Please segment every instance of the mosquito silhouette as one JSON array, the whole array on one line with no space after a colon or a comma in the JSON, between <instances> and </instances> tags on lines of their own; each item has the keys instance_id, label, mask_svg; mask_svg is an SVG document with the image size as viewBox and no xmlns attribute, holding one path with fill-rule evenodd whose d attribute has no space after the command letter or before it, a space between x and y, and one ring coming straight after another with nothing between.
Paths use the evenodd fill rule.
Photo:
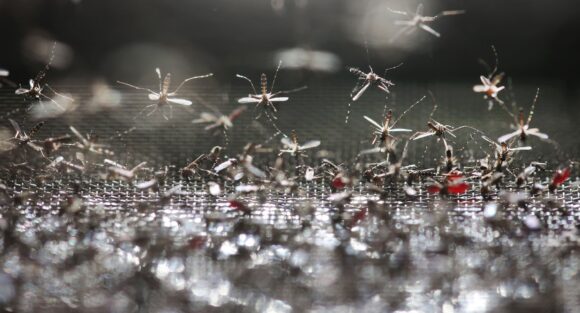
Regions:
<instances>
[{"instance_id":1,"label":"mosquito silhouette","mask_svg":"<svg viewBox=\"0 0 580 313\"><path fill-rule=\"evenodd\" d=\"M539 95L539 89L538 89L535 97L532 104L527 120L525 119L524 114L522 109L520 109L518 117L510 113L515 120L516 124L511 127L515 129L515 131L502 136L498 138L498 142L506 142L515 136L519 136L519 139L524 143L530 135L537 137L544 140L546 140L550 137L546 134L540 132L538 128L530 128L529 126L532 120L533 115L535 106L537 102Z\"/></svg>"},{"instance_id":2,"label":"mosquito silhouette","mask_svg":"<svg viewBox=\"0 0 580 313\"><path fill-rule=\"evenodd\" d=\"M213 74L211 73L203 75L190 77L182 81L174 91L170 92L169 90L171 82L171 74L167 73L163 79L159 67L155 71L159 80L159 91L157 92L147 88L141 87L117 80L117 83L139 90L141 90L149 92L148 96L149 100L156 102L145 107L136 117L144 113L148 109L153 108L146 115L147 117L151 115L161 108L169 107L170 111L170 117L172 116L172 108L171 104L177 104L187 106L192 105L192 101L175 97L177 93L184 85L186 83L192 80L206 78L213 76ZM166 120L169 120L169 117L163 112L161 113Z\"/></svg>"},{"instance_id":3,"label":"mosquito silhouette","mask_svg":"<svg viewBox=\"0 0 580 313\"><path fill-rule=\"evenodd\" d=\"M424 8L423 4L419 4L415 12L416 13L411 13L403 11L399 11L390 9L388 10L393 13L411 18L406 20L399 20L395 21L395 25L402 26L400 30L392 37L390 41L393 42L403 35L409 35L418 29L421 29L432 35L436 37L440 37L442 35L427 24L429 24L444 16L450 16L463 14L466 12L463 10L453 10L443 11L438 14L434 16L424 16L423 14Z\"/></svg>"},{"instance_id":4,"label":"mosquito silhouette","mask_svg":"<svg viewBox=\"0 0 580 313\"><path fill-rule=\"evenodd\" d=\"M473 86L473 91L477 93L483 93L484 99L488 99L488 109L491 110L495 101L501 104L505 103L498 97L499 92L506 88L503 86L499 86L504 76L504 73L498 73L499 59L497 52L493 44L491 47L495 56L495 65L493 69L487 77L482 75L481 74L480 79L482 84ZM489 68L486 62L482 60L481 61L484 65Z\"/></svg>"},{"instance_id":5,"label":"mosquito silhouette","mask_svg":"<svg viewBox=\"0 0 580 313\"><path fill-rule=\"evenodd\" d=\"M258 93L251 79L245 76L238 74L235 76L248 81L252 89L253 93L245 97L238 99L238 103L246 104L249 103L255 103L255 110L262 106L262 109L255 118L259 119L263 112L269 118L277 119L276 114L278 110L276 107L276 103L281 102L285 102L289 100L289 97L285 96L279 96L282 94L287 94L305 89L307 87L301 87L293 90L273 92L274 87L279 70L282 63L280 61L277 67L269 91L268 88L268 84L267 75L264 73L261 74L261 78L260 93Z\"/></svg>"}]
</instances>

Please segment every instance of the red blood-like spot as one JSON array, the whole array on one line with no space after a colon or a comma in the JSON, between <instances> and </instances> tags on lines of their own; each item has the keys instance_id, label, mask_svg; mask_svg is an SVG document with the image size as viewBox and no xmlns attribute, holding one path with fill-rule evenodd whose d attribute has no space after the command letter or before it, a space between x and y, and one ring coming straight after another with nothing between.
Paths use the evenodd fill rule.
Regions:
<instances>
[{"instance_id":1,"label":"red blood-like spot","mask_svg":"<svg viewBox=\"0 0 580 313\"><path fill-rule=\"evenodd\" d=\"M431 185L427 187L427 192L433 194L442 192L441 191L441 187L438 185Z\"/></svg>"},{"instance_id":2,"label":"red blood-like spot","mask_svg":"<svg viewBox=\"0 0 580 313\"><path fill-rule=\"evenodd\" d=\"M566 168L562 170L558 170L555 174L552 181L552 185L556 187L560 186L563 183L570 177L570 169L568 168Z\"/></svg>"},{"instance_id":3,"label":"red blood-like spot","mask_svg":"<svg viewBox=\"0 0 580 313\"><path fill-rule=\"evenodd\" d=\"M365 207L366 208L362 208L354 214L352 223L354 224L352 225L356 224L362 220L366 218L368 211L369 210Z\"/></svg>"},{"instance_id":4,"label":"red blood-like spot","mask_svg":"<svg viewBox=\"0 0 580 313\"><path fill-rule=\"evenodd\" d=\"M248 211L248 209L244 203L240 201L236 200L230 200L229 203L230 207L231 207L238 210L244 211Z\"/></svg>"},{"instance_id":5,"label":"red blood-like spot","mask_svg":"<svg viewBox=\"0 0 580 313\"><path fill-rule=\"evenodd\" d=\"M454 184L447 187L447 189L448 193L453 194L461 194L466 193L470 186L468 183L464 182L461 183L455 184Z\"/></svg>"},{"instance_id":6,"label":"red blood-like spot","mask_svg":"<svg viewBox=\"0 0 580 313\"><path fill-rule=\"evenodd\" d=\"M195 250L201 248L206 243L207 239L207 237L203 236L195 236L191 238L188 243L190 248Z\"/></svg>"},{"instance_id":7,"label":"red blood-like spot","mask_svg":"<svg viewBox=\"0 0 580 313\"><path fill-rule=\"evenodd\" d=\"M341 176L337 176L332 180L331 184L333 188L337 189L341 189L345 188L346 184L343 177Z\"/></svg>"}]
</instances>

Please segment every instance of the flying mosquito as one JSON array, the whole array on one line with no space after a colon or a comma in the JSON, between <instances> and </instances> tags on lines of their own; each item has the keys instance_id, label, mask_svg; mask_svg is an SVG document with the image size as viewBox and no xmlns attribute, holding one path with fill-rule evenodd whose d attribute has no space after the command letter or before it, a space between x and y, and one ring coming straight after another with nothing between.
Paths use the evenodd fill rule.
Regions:
<instances>
[{"instance_id":1,"label":"flying mosquito","mask_svg":"<svg viewBox=\"0 0 580 313\"><path fill-rule=\"evenodd\" d=\"M354 67L349 68L349 71L357 76L360 83L356 85L351 94L352 101L357 101L368 88L372 85L376 85L378 88L387 93L390 93L389 88L395 85L393 82L382 77L375 73L369 64L369 68L370 72L366 73L359 69ZM390 70L395 69L403 65L402 64L386 69L384 73Z\"/></svg>"},{"instance_id":2,"label":"flying mosquito","mask_svg":"<svg viewBox=\"0 0 580 313\"><path fill-rule=\"evenodd\" d=\"M192 103L190 100L175 98L177 93L184 85L186 83L192 80L206 78L213 76L212 73L188 78L182 81L174 91L170 92L169 90L171 82L171 74L167 73L163 79L159 68L156 68L156 72L159 80L159 91L157 92L150 89L133 85L125 82L117 81L117 83L139 90L141 90L149 92L148 97L150 101L155 101L157 102L146 106L137 116L145 112L147 109L152 108L145 116L149 116L161 108L169 107L170 111L170 117L172 114L172 108L171 104L178 104L186 106L190 106ZM167 121L169 118L163 111L162 114Z\"/></svg>"},{"instance_id":3,"label":"flying mosquito","mask_svg":"<svg viewBox=\"0 0 580 313\"><path fill-rule=\"evenodd\" d=\"M397 119L393 121L393 117L392 110L388 111L385 117L384 123L380 124L367 116L362 116L374 127L373 134L373 139L371 143L374 145L378 143L378 147L384 146L388 150L392 147L392 143L396 138L390 133L405 132L412 132L412 129L398 128L394 128L401 118L416 105L422 101L426 97L424 96L412 105L400 115Z\"/></svg>"},{"instance_id":4,"label":"flying mosquito","mask_svg":"<svg viewBox=\"0 0 580 313\"><path fill-rule=\"evenodd\" d=\"M252 176L263 179L267 177L266 173L252 164L253 156L251 155L258 146L254 143L250 143L245 146L244 151L238 158L231 158L215 166L213 170L215 174L219 174L220 172L229 168L238 168L238 165L242 165L240 170L236 171L233 175L235 181L239 180L245 176Z\"/></svg>"},{"instance_id":5,"label":"flying mosquito","mask_svg":"<svg viewBox=\"0 0 580 313\"><path fill-rule=\"evenodd\" d=\"M452 10L444 11L434 16L424 16L423 11L424 7L423 4L419 4L415 13L411 13L402 11L398 11L390 9L388 10L392 13L408 17L411 19L403 20L399 20L395 21L395 25L401 26L398 32L392 37L390 41L393 42L397 40L400 36L405 35L409 35L418 29L421 29L431 34L436 37L440 37L442 35L427 24L429 24L444 16L450 16L463 14L466 12L463 10Z\"/></svg>"},{"instance_id":6,"label":"flying mosquito","mask_svg":"<svg viewBox=\"0 0 580 313\"><path fill-rule=\"evenodd\" d=\"M222 114L217 108L211 108L215 113L207 112L202 112L199 118L192 121L192 123L197 124L206 123L210 124L203 128L207 131L217 130L221 130L226 131L233 127L233 122L248 108L245 106L240 106L233 110L230 114L226 115Z\"/></svg>"},{"instance_id":7,"label":"flying mosquito","mask_svg":"<svg viewBox=\"0 0 580 313\"><path fill-rule=\"evenodd\" d=\"M482 75L480 77L482 84L473 86L473 91L477 93L483 93L483 97L488 100L488 108L490 111L493 107L494 101L499 102L497 103L501 104L505 103L498 97L499 92L506 88L503 86L499 86L502 80L505 75L504 73L498 73L499 60L497 52L494 46L492 45L492 49L495 56L495 66L487 77ZM482 62L485 66L489 68L489 66L483 60Z\"/></svg>"},{"instance_id":8,"label":"flying mosquito","mask_svg":"<svg viewBox=\"0 0 580 313\"><path fill-rule=\"evenodd\" d=\"M274 92L274 87L278 72L281 66L282 62L279 62L277 69L276 69L272 83L268 92L268 83L266 73L261 74L261 85L260 93L257 92L252 81L245 76L236 73L236 77L244 79L249 82L254 93L242 98L238 99L238 103L254 103L256 104L255 108L262 107L262 109L255 118L259 119L263 112L269 118L278 119L275 115L278 110L275 103L280 102L285 102L289 100L289 97L278 95L294 92L305 89L307 87L302 87L288 91L282 91Z\"/></svg>"},{"instance_id":9,"label":"flying mosquito","mask_svg":"<svg viewBox=\"0 0 580 313\"><path fill-rule=\"evenodd\" d=\"M295 132L296 131L292 131L291 138L285 137L281 138L281 143L284 145L285 149L281 149L279 155L286 153L290 153L289 154L294 157L298 157L304 155L304 150L311 149L317 147L322 143L318 140L307 141L304 145L299 145L297 136Z\"/></svg>"},{"instance_id":10,"label":"flying mosquito","mask_svg":"<svg viewBox=\"0 0 580 313\"><path fill-rule=\"evenodd\" d=\"M390 109L386 114L384 123L380 124L375 121L367 116L363 116L373 127L374 125L372 145L379 143L380 146L389 146L390 142L396 139L391 133L404 132L412 132L412 129L398 128L394 128L398 120L399 119L395 120L391 125L391 122L393 119L392 111Z\"/></svg>"},{"instance_id":11,"label":"flying mosquito","mask_svg":"<svg viewBox=\"0 0 580 313\"><path fill-rule=\"evenodd\" d=\"M65 109L58 102L43 92L45 88L49 89L53 94L59 96L68 101L72 102L73 99L58 93L54 90L47 84L42 82L44 79L54 59L55 52L56 46L56 41L53 45L51 52L49 60L43 69L33 78L29 80L29 88L21 87L15 90L15 95L21 95L27 98L36 100L40 101L47 100L55 105L61 109Z\"/></svg>"},{"instance_id":12,"label":"flying mosquito","mask_svg":"<svg viewBox=\"0 0 580 313\"><path fill-rule=\"evenodd\" d=\"M40 129L44 124L44 122L37 123L33 127L28 134L22 130L17 122L11 119L8 119L12 126L15 132L14 136L5 140L0 143L0 151L3 152L9 151L18 148L27 146L38 152L42 152L43 148L37 144L33 139L34 136Z\"/></svg>"},{"instance_id":13,"label":"flying mosquito","mask_svg":"<svg viewBox=\"0 0 580 313\"><path fill-rule=\"evenodd\" d=\"M436 121L432 119L426 123L429 129L427 131L419 132L415 133L411 138L412 140L416 140L432 136L436 136L438 141L441 140L445 141L445 135L449 135L455 138L457 136L453 133L456 131L463 128L472 128L469 126L460 126L455 128L449 125L445 125Z\"/></svg>"},{"instance_id":14,"label":"flying mosquito","mask_svg":"<svg viewBox=\"0 0 580 313\"><path fill-rule=\"evenodd\" d=\"M506 141L500 141L499 143L495 142L487 137L482 135L482 138L491 144L495 149L496 161L495 165L496 171L501 171L510 160L513 152L518 151L523 151L530 150L533 148L529 146L517 147L511 147L511 144L506 143Z\"/></svg>"},{"instance_id":15,"label":"flying mosquito","mask_svg":"<svg viewBox=\"0 0 580 313\"><path fill-rule=\"evenodd\" d=\"M516 125L512 125L512 128L516 130L511 133L502 136L498 138L498 142L506 142L515 136L519 136L519 139L523 142L525 142L529 135L535 136L541 139L546 140L550 137L547 134L541 133L538 128L529 128L529 124L531 123L536 103L539 96L539 89L538 89L531 108L527 121L525 119L524 114L522 109L520 109L518 117L510 113L515 120Z\"/></svg>"}]
</instances>

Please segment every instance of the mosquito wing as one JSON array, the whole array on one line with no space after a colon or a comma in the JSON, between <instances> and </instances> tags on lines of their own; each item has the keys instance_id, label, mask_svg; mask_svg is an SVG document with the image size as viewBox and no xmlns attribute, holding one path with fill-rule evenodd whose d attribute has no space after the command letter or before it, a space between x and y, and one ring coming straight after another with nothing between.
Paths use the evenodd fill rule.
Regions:
<instances>
[{"instance_id":1,"label":"mosquito wing","mask_svg":"<svg viewBox=\"0 0 580 313\"><path fill-rule=\"evenodd\" d=\"M295 145L288 137L285 137L281 138L281 143L286 146L289 147L294 147Z\"/></svg>"},{"instance_id":2,"label":"mosquito wing","mask_svg":"<svg viewBox=\"0 0 580 313\"><path fill-rule=\"evenodd\" d=\"M540 133L538 128L527 129L527 134L532 135L544 140L548 139L550 137L546 134L542 133Z\"/></svg>"},{"instance_id":3,"label":"mosquito wing","mask_svg":"<svg viewBox=\"0 0 580 313\"><path fill-rule=\"evenodd\" d=\"M397 128L392 128L394 129L390 129L389 132L412 132L412 130L411 129Z\"/></svg>"},{"instance_id":4,"label":"mosquito wing","mask_svg":"<svg viewBox=\"0 0 580 313\"><path fill-rule=\"evenodd\" d=\"M230 159L226 161L221 163L214 168L214 170L217 174L218 173L223 170L229 167L234 163L233 159Z\"/></svg>"},{"instance_id":5,"label":"mosquito wing","mask_svg":"<svg viewBox=\"0 0 580 313\"><path fill-rule=\"evenodd\" d=\"M18 137L19 135L23 134L23 133L18 123L11 119L8 119L12 126L15 131L15 133L14 137Z\"/></svg>"},{"instance_id":6,"label":"mosquito wing","mask_svg":"<svg viewBox=\"0 0 580 313\"><path fill-rule=\"evenodd\" d=\"M246 162L245 166L248 171L254 176L260 178L265 178L267 177L266 173L252 164L248 162Z\"/></svg>"},{"instance_id":7,"label":"mosquito wing","mask_svg":"<svg viewBox=\"0 0 580 313\"><path fill-rule=\"evenodd\" d=\"M416 140L431 136L435 134L435 133L431 131L426 131L428 132L420 132L416 134L417 135L413 137L412 140Z\"/></svg>"},{"instance_id":8,"label":"mosquito wing","mask_svg":"<svg viewBox=\"0 0 580 313\"><path fill-rule=\"evenodd\" d=\"M365 91L370 85L370 82L367 82L352 98L353 101L357 101L362 95Z\"/></svg>"},{"instance_id":9,"label":"mosquito wing","mask_svg":"<svg viewBox=\"0 0 580 313\"><path fill-rule=\"evenodd\" d=\"M31 91L28 89L22 88L18 88L17 90L16 88L15 94L18 95L22 95L27 93Z\"/></svg>"},{"instance_id":10,"label":"mosquito wing","mask_svg":"<svg viewBox=\"0 0 580 313\"><path fill-rule=\"evenodd\" d=\"M213 122L217 121L218 119L214 114L207 112L203 112L200 114L200 118L193 120L192 123L196 124L200 123L204 123Z\"/></svg>"},{"instance_id":11,"label":"mosquito wing","mask_svg":"<svg viewBox=\"0 0 580 313\"><path fill-rule=\"evenodd\" d=\"M517 130L513 132L502 136L498 138L498 141L499 143L506 142L510 139L520 134L520 130Z\"/></svg>"},{"instance_id":12,"label":"mosquito wing","mask_svg":"<svg viewBox=\"0 0 580 313\"><path fill-rule=\"evenodd\" d=\"M519 147L509 148L510 151L523 151L532 150L532 147L530 146L522 146L524 147Z\"/></svg>"},{"instance_id":13,"label":"mosquito wing","mask_svg":"<svg viewBox=\"0 0 580 313\"><path fill-rule=\"evenodd\" d=\"M269 99L270 102L284 102L289 100L289 97L274 97Z\"/></svg>"},{"instance_id":14,"label":"mosquito wing","mask_svg":"<svg viewBox=\"0 0 580 313\"><path fill-rule=\"evenodd\" d=\"M238 103L260 103L261 101L262 100L254 97L251 96L245 97L238 99Z\"/></svg>"},{"instance_id":15,"label":"mosquito wing","mask_svg":"<svg viewBox=\"0 0 580 313\"><path fill-rule=\"evenodd\" d=\"M188 100L184 99L174 98L167 98L168 102L172 103L177 104L188 106L192 105L192 102Z\"/></svg>"},{"instance_id":16,"label":"mosquito wing","mask_svg":"<svg viewBox=\"0 0 580 313\"><path fill-rule=\"evenodd\" d=\"M473 91L478 93L482 93L487 92L488 88L486 85L474 85L473 87Z\"/></svg>"},{"instance_id":17,"label":"mosquito wing","mask_svg":"<svg viewBox=\"0 0 580 313\"><path fill-rule=\"evenodd\" d=\"M314 140L312 141L306 142L304 145L300 146L300 150L304 150L313 148L318 147L321 143L322 142L318 140Z\"/></svg>"},{"instance_id":18,"label":"mosquito wing","mask_svg":"<svg viewBox=\"0 0 580 313\"><path fill-rule=\"evenodd\" d=\"M381 125L369 117L367 116L363 116L363 118L367 120L370 123L376 127L380 130L384 129L383 128Z\"/></svg>"},{"instance_id":19,"label":"mosquito wing","mask_svg":"<svg viewBox=\"0 0 580 313\"><path fill-rule=\"evenodd\" d=\"M239 117L247 108L246 106L240 106L229 114L228 117L230 121L233 121Z\"/></svg>"},{"instance_id":20,"label":"mosquito wing","mask_svg":"<svg viewBox=\"0 0 580 313\"><path fill-rule=\"evenodd\" d=\"M156 93L150 93L148 96L149 100L156 101L160 99L160 95Z\"/></svg>"},{"instance_id":21,"label":"mosquito wing","mask_svg":"<svg viewBox=\"0 0 580 313\"><path fill-rule=\"evenodd\" d=\"M419 27L424 30L433 35L436 37L441 37L440 33L436 31L432 28L429 26L425 24L419 24Z\"/></svg>"}]
</instances>

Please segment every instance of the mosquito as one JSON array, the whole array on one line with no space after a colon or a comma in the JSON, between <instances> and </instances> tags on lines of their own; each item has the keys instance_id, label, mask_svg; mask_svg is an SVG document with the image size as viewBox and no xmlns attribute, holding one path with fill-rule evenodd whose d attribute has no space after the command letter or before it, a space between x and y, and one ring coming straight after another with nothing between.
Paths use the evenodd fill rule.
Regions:
<instances>
[{"instance_id":1,"label":"mosquito","mask_svg":"<svg viewBox=\"0 0 580 313\"><path fill-rule=\"evenodd\" d=\"M72 139L70 135L66 134L61 136L47 138L47 139L37 141L42 147L43 151L43 155L47 156L60 149L63 145L68 143Z\"/></svg>"},{"instance_id":2,"label":"mosquito","mask_svg":"<svg viewBox=\"0 0 580 313\"><path fill-rule=\"evenodd\" d=\"M237 158L231 158L221 163L214 167L214 171L217 175L222 171L231 167L237 167L238 165L242 165L242 170L234 174L234 180L239 180L248 174L255 177L262 178L262 179L267 177L266 173L252 164L253 158L250 154L256 149L257 145L253 143L248 143L246 146L242 155Z\"/></svg>"},{"instance_id":3,"label":"mosquito","mask_svg":"<svg viewBox=\"0 0 580 313\"><path fill-rule=\"evenodd\" d=\"M207 158L206 154L202 154L197 157L197 158L181 169L181 173L183 177L188 177L196 175L199 171L203 171L200 167L200 162Z\"/></svg>"},{"instance_id":4,"label":"mosquito","mask_svg":"<svg viewBox=\"0 0 580 313\"><path fill-rule=\"evenodd\" d=\"M389 88L395 85L393 82L382 77L375 73L369 64L369 72L367 73L357 68L353 67L349 68L349 71L357 76L358 80L362 82L362 85L358 83L353 90L351 94L352 101L357 101L362 95L371 85L375 85L381 90L388 94L390 92ZM399 64L399 65L386 69L384 73L390 70L395 69L403 65L403 63Z\"/></svg>"},{"instance_id":5,"label":"mosquito","mask_svg":"<svg viewBox=\"0 0 580 313\"><path fill-rule=\"evenodd\" d=\"M182 81L174 91L170 92L169 90L171 82L171 74L167 73L163 79L159 68L156 68L155 71L159 80L159 91L157 92L150 89L133 85L125 82L117 81L117 83L139 90L141 90L149 92L148 97L150 101L155 101L157 102L146 106L138 115L144 113L147 109L152 108L145 116L149 116L161 108L169 107L170 111L170 115L172 115L172 108L171 104L178 104L186 106L193 105L190 100L175 98L177 93L184 85L186 83L192 80L207 78L213 76L212 73L188 78ZM167 121L169 118L163 111L162 115Z\"/></svg>"},{"instance_id":6,"label":"mosquito","mask_svg":"<svg viewBox=\"0 0 580 313\"><path fill-rule=\"evenodd\" d=\"M466 178L462 172L455 170L445 175L445 178L441 181L432 180L427 186L427 192L434 194L448 195L450 194L457 195L466 193L470 187L469 183L466 182Z\"/></svg>"},{"instance_id":7,"label":"mosquito","mask_svg":"<svg viewBox=\"0 0 580 313\"><path fill-rule=\"evenodd\" d=\"M510 160L513 152L518 151L528 151L532 149L532 146L514 147L513 148L504 141L497 143L485 136L482 136L482 138L491 144L495 149L496 160L495 167L496 171L501 171Z\"/></svg>"},{"instance_id":8,"label":"mosquito","mask_svg":"<svg viewBox=\"0 0 580 313\"><path fill-rule=\"evenodd\" d=\"M516 136L519 136L519 139L523 142L525 142L529 135L535 136L543 140L547 140L549 137L548 135L540 132L538 128L529 128L529 124L531 123L536 103L539 96L539 89L538 89L535 97L529 114L527 120L525 120L524 113L521 108L517 119L513 114L515 120L516 126L512 125L512 128L516 129L514 132L504 135L498 138L498 142L505 142Z\"/></svg>"},{"instance_id":9,"label":"mosquito","mask_svg":"<svg viewBox=\"0 0 580 313\"><path fill-rule=\"evenodd\" d=\"M483 93L483 97L488 100L488 110L491 110L493 108L494 100L501 104L505 103L498 97L499 92L506 88L503 86L499 86L502 80L506 73L497 73L499 64L499 60L497 52L493 44L491 47L495 56L495 66L487 77L482 75L480 77L482 84L473 86L473 91L477 93ZM489 66L483 61L482 61L487 68Z\"/></svg>"},{"instance_id":10,"label":"mosquito","mask_svg":"<svg viewBox=\"0 0 580 313\"><path fill-rule=\"evenodd\" d=\"M110 178L119 177L125 180L130 181L134 178L138 170L142 169L148 162L141 162L136 166L128 170L126 167L119 164L109 159L104 159L105 164L109 165L108 170Z\"/></svg>"},{"instance_id":11,"label":"mosquito","mask_svg":"<svg viewBox=\"0 0 580 313\"><path fill-rule=\"evenodd\" d=\"M527 183L529 177L533 175L536 171L540 170L544 171L547 164L545 163L536 162L532 162L529 166L525 167L523 171L516 176L516 187L520 187L526 183Z\"/></svg>"},{"instance_id":12,"label":"mosquito","mask_svg":"<svg viewBox=\"0 0 580 313\"><path fill-rule=\"evenodd\" d=\"M395 25L402 26L398 32L392 37L390 41L393 42L397 40L400 36L405 35L409 35L418 29L421 29L432 35L436 37L441 37L441 34L428 25L429 24L444 16L451 16L464 14L466 12L463 10L451 10L443 11L438 14L434 16L424 16L423 14L424 8L423 4L419 4L415 12L416 13L411 13L403 11L398 11L390 9L388 10L392 13L408 17L411 19L403 20L399 20L395 21Z\"/></svg>"},{"instance_id":13,"label":"mosquito","mask_svg":"<svg viewBox=\"0 0 580 313\"><path fill-rule=\"evenodd\" d=\"M424 96L412 105L405 111L399 116L399 118L393 121L393 115L392 110L388 110L383 124L379 124L368 116L362 116L374 127L373 134L373 139L371 143L374 145L378 142L378 145L387 147L387 149L391 146L391 142L397 139L390 133L405 132L412 132L412 129L398 128L394 128L401 118L416 105L422 101L426 97Z\"/></svg>"},{"instance_id":14,"label":"mosquito","mask_svg":"<svg viewBox=\"0 0 580 313\"><path fill-rule=\"evenodd\" d=\"M274 87L279 69L280 69L282 62L279 62L275 72L273 80L269 90L268 87L267 75L264 73L261 74L261 86L260 93L258 93L252 81L245 76L236 73L236 77L243 79L249 82L254 93L242 98L238 99L238 103L246 104L249 103L254 103L256 104L255 108L261 107L263 108L256 117L258 120L264 112L268 118L277 119L275 115L278 110L276 107L276 102L285 102L289 100L289 97L278 95L294 92L305 89L307 87L302 87L288 91L282 91L274 92ZM270 110L271 114L267 111Z\"/></svg>"},{"instance_id":15,"label":"mosquito","mask_svg":"<svg viewBox=\"0 0 580 313\"><path fill-rule=\"evenodd\" d=\"M199 118L192 121L192 123L196 124L205 123L210 123L204 128L207 132L216 129L220 129L226 131L233 127L233 122L248 108L245 106L240 106L227 115L223 115L220 111L214 108L214 113L206 112L202 112Z\"/></svg>"},{"instance_id":16,"label":"mosquito","mask_svg":"<svg viewBox=\"0 0 580 313\"><path fill-rule=\"evenodd\" d=\"M34 99L40 101L43 99L47 100L54 104L61 109L64 109L58 102L44 93L45 88L49 89L51 92L72 102L73 99L58 93L52 89L49 85L42 82L51 66L54 59L56 46L56 41L53 45L51 52L49 60L45 66L34 78L29 80L29 88L21 87L15 90L15 95L21 95L27 98Z\"/></svg>"},{"instance_id":17,"label":"mosquito","mask_svg":"<svg viewBox=\"0 0 580 313\"><path fill-rule=\"evenodd\" d=\"M44 122L42 122L35 124L28 134L22 130L18 123L12 119L8 119L12 126L15 132L14 136L3 142L0 142L0 150L4 152L12 150L16 148L21 147L27 146L38 152L42 152L42 147L36 144L36 143L33 139L34 135L39 131L44 124Z\"/></svg>"},{"instance_id":18,"label":"mosquito","mask_svg":"<svg viewBox=\"0 0 580 313\"><path fill-rule=\"evenodd\" d=\"M96 154L103 155L113 155L113 152L106 149L106 145L96 143L94 138L89 137L84 137L77 129L72 126L68 126L75 137L76 136L78 140L75 144L76 147L84 151L90 152Z\"/></svg>"},{"instance_id":19,"label":"mosquito","mask_svg":"<svg viewBox=\"0 0 580 313\"><path fill-rule=\"evenodd\" d=\"M312 140L307 142L303 145L298 144L298 139L295 131L293 130L291 135L291 139L287 137L282 137L281 142L285 148L280 150L279 156L285 153L289 153L292 157L299 157L304 155L304 150L311 149L317 147L321 144L321 140Z\"/></svg>"}]
</instances>

